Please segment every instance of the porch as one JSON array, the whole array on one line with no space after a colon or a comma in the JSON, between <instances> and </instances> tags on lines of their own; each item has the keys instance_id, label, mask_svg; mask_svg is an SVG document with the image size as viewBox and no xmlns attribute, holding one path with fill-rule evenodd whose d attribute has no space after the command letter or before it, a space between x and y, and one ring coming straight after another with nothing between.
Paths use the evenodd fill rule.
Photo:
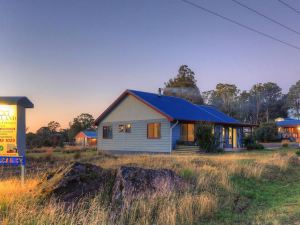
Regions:
<instances>
[{"instance_id":1,"label":"porch","mask_svg":"<svg viewBox=\"0 0 300 225\"><path fill-rule=\"evenodd\" d=\"M225 149L225 151L240 150L244 147L243 141L244 137L252 133L252 126L241 126L241 124L212 124L212 131L219 145L219 147ZM183 123L179 123L179 136L176 142L176 146L175 150L179 148L178 146L198 146L198 143L196 139L197 126L200 124L196 122L192 123L187 123L181 122ZM182 149L185 149L183 147L179 147Z\"/></svg>"}]
</instances>

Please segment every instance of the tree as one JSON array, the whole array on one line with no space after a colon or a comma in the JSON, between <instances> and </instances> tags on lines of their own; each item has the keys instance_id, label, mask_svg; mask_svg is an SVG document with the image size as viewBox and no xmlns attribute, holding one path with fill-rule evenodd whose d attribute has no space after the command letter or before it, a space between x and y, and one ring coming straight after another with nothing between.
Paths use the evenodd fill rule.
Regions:
<instances>
[{"instance_id":1,"label":"tree","mask_svg":"<svg viewBox=\"0 0 300 225\"><path fill-rule=\"evenodd\" d=\"M261 123L259 127L255 129L254 134L255 139L258 141L264 142L275 141L278 139L278 134L277 127L275 123L276 122L271 122L267 123Z\"/></svg>"},{"instance_id":2,"label":"tree","mask_svg":"<svg viewBox=\"0 0 300 225\"><path fill-rule=\"evenodd\" d=\"M49 147L52 146L51 136L52 134L49 128L47 127L42 127L38 129L36 133L38 141L39 141L39 145L41 146L45 146Z\"/></svg>"},{"instance_id":3,"label":"tree","mask_svg":"<svg viewBox=\"0 0 300 225\"><path fill-rule=\"evenodd\" d=\"M238 119L241 121L246 122L253 123L253 112L252 107L253 109L250 99L251 95L250 94L248 91L242 91L238 97L237 99L236 110L237 111L235 114L237 119Z\"/></svg>"},{"instance_id":4,"label":"tree","mask_svg":"<svg viewBox=\"0 0 300 225\"><path fill-rule=\"evenodd\" d=\"M284 97L282 93L282 89L275 83L271 82L266 82L268 83L260 83L256 84L251 88L250 93L250 102L252 103L255 113L255 123L265 122L269 122L271 120L269 119L274 119L279 116L285 116L286 114L286 109L284 106L284 102L282 101Z\"/></svg>"},{"instance_id":5,"label":"tree","mask_svg":"<svg viewBox=\"0 0 300 225\"><path fill-rule=\"evenodd\" d=\"M225 113L231 116L234 116L235 112L235 106L238 94L240 92L236 85L232 84L227 84L219 83L213 91L211 95L211 103Z\"/></svg>"},{"instance_id":6,"label":"tree","mask_svg":"<svg viewBox=\"0 0 300 225\"><path fill-rule=\"evenodd\" d=\"M55 133L58 132L58 131L61 126L58 122L54 121L52 121L48 123L48 127L51 133Z\"/></svg>"},{"instance_id":7,"label":"tree","mask_svg":"<svg viewBox=\"0 0 300 225\"><path fill-rule=\"evenodd\" d=\"M87 113L83 113L72 120L74 121L71 124L70 122L69 136L70 140L73 140L76 134L80 132L81 131L88 129L94 129L94 120L93 116Z\"/></svg>"},{"instance_id":8,"label":"tree","mask_svg":"<svg viewBox=\"0 0 300 225\"><path fill-rule=\"evenodd\" d=\"M278 102L282 97L282 89L275 83L269 82L263 84L263 101L265 108L266 122L268 123L270 118L270 114L273 115L271 109L275 107L272 107L275 105L278 106L274 108L276 113L276 109L277 109L279 105L277 104Z\"/></svg>"},{"instance_id":9,"label":"tree","mask_svg":"<svg viewBox=\"0 0 300 225\"><path fill-rule=\"evenodd\" d=\"M179 69L176 77L171 79L167 82L165 83L164 94L165 95L180 97L185 99L195 104L203 104L203 99L202 99L200 91L197 85L197 81L195 78L195 73L186 65L181 65Z\"/></svg>"},{"instance_id":10,"label":"tree","mask_svg":"<svg viewBox=\"0 0 300 225\"><path fill-rule=\"evenodd\" d=\"M296 82L296 84L291 86L288 93L287 98L287 102L289 107L292 111L293 116L298 117L296 118L300 119L300 80Z\"/></svg>"},{"instance_id":11,"label":"tree","mask_svg":"<svg viewBox=\"0 0 300 225\"><path fill-rule=\"evenodd\" d=\"M260 114L262 106L263 99L262 101L263 96L264 88L263 90L263 86L260 82L259 84L256 84L250 89L251 101L253 103L253 107L255 110L255 123L258 123L260 120Z\"/></svg>"}]
</instances>

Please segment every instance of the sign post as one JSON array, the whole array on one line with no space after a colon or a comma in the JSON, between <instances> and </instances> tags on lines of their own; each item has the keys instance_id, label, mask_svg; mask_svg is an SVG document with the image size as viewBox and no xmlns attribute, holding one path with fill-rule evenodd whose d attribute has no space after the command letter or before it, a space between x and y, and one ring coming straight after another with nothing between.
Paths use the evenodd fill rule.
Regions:
<instances>
[{"instance_id":1,"label":"sign post","mask_svg":"<svg viewBox=\"0 0 300 225\"><path fill-rule=\"evenodd\" d=\"M0 97L0 165L6 166L4 165L21 166L21 181L24 185L25 175L25 168L26 160L25 156L26 142L26 122L25 109L34 107L33 103L26 97Z\"/></svg>"}]
</instances>

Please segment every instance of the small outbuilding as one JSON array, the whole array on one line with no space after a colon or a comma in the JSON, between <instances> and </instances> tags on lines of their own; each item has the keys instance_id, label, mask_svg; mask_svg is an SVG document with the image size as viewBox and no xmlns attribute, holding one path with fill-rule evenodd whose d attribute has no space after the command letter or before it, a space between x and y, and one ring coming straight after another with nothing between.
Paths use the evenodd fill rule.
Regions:
<instances>
[{"instance_id":1,"label":"small outbuilding","mask_svg":"<svg viewBox=\"0 0 300 225\"><path fill-rule=\"evenodd\" d=\"M95 131L86 130L78 133L75 137L75 143L77 146L86 147L96 147L97 143L97 132Z\"/></svg>"},{"instance_id":2,"label":"small outbuilding","mask_svg":"<svg viewBox=\"0 0 300 225\"><path fill-rule=\"evenodd\" d=\"M275 120L278 128L278 132L281 138L283 139L287 139L291 141L296 141L300 139L300 120L289 118L278 118Z\"/></svg>"}]
</instances>

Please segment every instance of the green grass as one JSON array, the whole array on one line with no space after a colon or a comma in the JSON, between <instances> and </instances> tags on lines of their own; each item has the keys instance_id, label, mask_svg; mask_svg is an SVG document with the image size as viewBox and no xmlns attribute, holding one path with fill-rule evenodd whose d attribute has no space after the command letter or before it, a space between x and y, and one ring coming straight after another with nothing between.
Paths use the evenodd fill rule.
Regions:
<instances>
[{"instance_id":1,"label":"green grass","mask_svg":"<svg viewBox=\"0 0 300 225\"><path fill-rule=\"evenodd\" d=\"M300 170L299 166L296 168L290 168L278 177L272 180L266 179L261 179L247 178L239 176L232 176L231 179L239 196L249 201L249 205L245 211L239 212L234 211L231 206L218 211L214 219L210 221L206 221L206 224L252 224L251 221L255 224L280 224L284 225L291 224L300 224Z\"/></svg>"}]
</instances>

